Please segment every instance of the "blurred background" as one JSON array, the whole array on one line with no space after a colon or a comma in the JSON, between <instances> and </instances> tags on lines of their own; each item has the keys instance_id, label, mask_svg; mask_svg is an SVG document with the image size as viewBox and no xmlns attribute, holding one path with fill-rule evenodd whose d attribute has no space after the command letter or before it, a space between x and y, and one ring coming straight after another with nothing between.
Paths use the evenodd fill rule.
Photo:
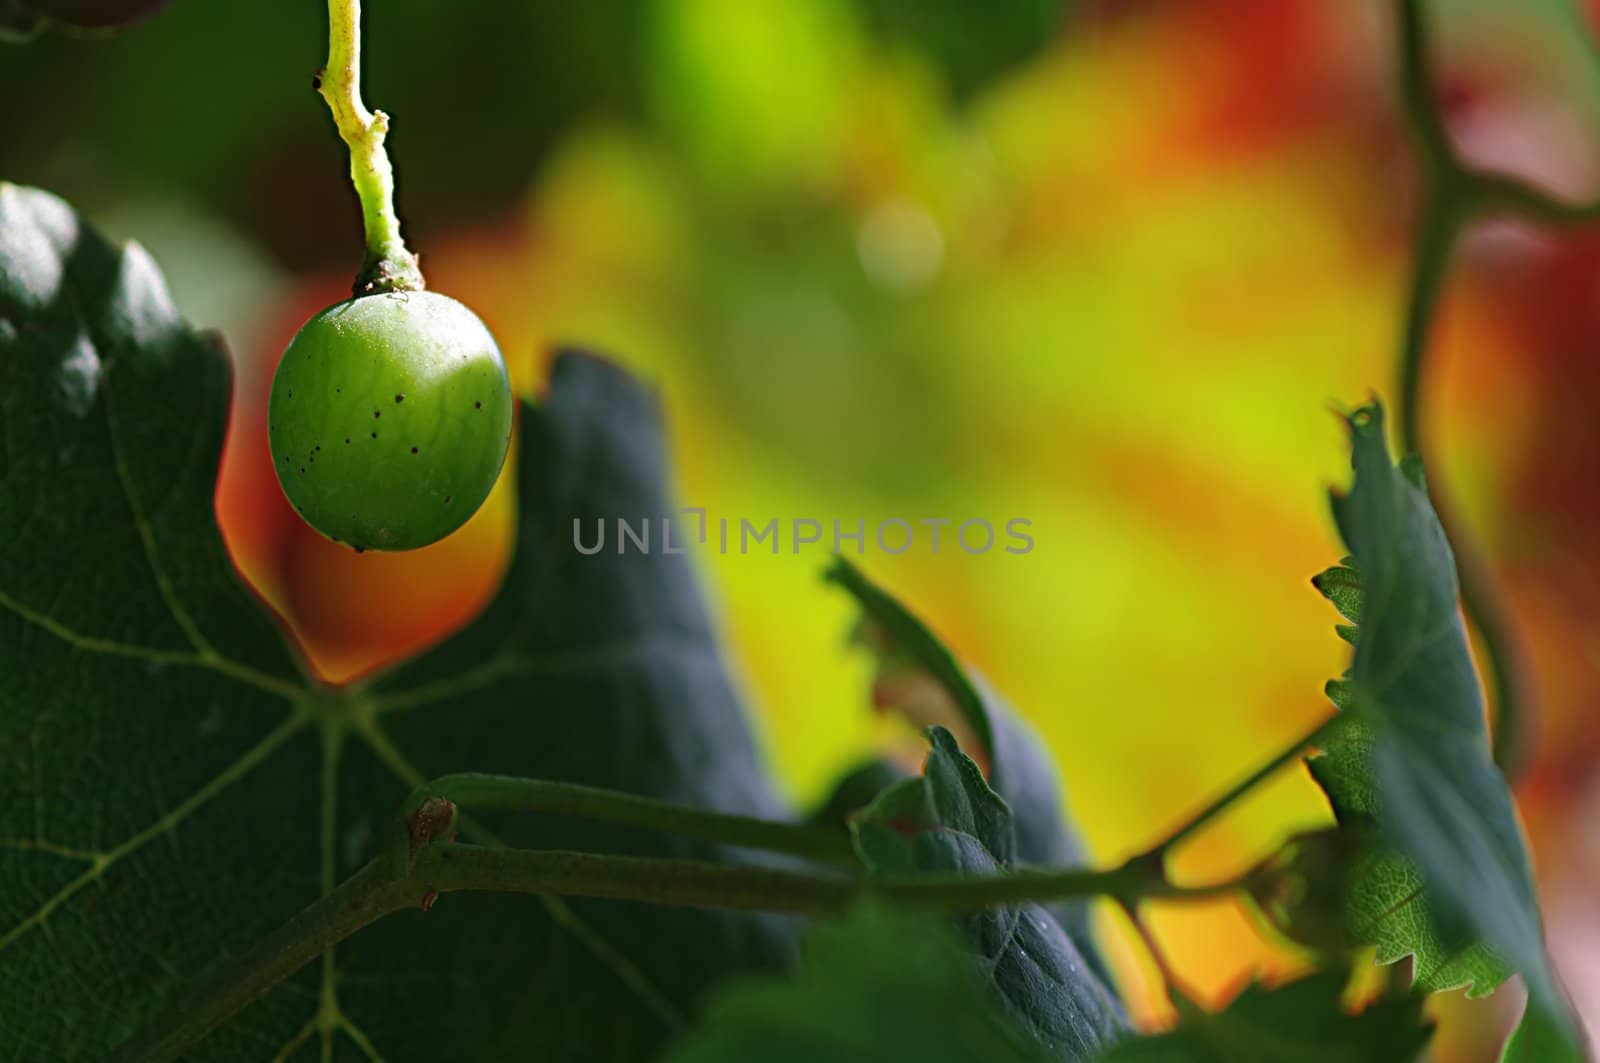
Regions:
<instances>
[{"instance_id":1,"label":"blurred background","mask_svg":"<svg viewBox=\"0 0 1600 1063\"><path fill-rule=\"evenodd\" d=\"M555 343L607 352L661 387L683 503L737 519L1030 518L1036 546L1030 555L868 551L859 561L913 605L1039 729L1062 767L1073 812L1099 862L1139 850L1328 712L1319 688L1347 664L1334 615L1307 580L1339 556L1324 489L1347 481L1347 447L1329 405L1392 393L1415 190L1414 164L1394 99L1387 0L937 0L592 0L588 3L386 0L367 12L365 99L391 113L400 211L432 286L464 300L495 330L522 390L539 393ZM51 32L29 47L0 49L0 177L46 186L157 255L188 318L225 333L239 367L218 509L236 561L334 679L360 673L445 636L491 595L504 562L513 502L503 491L451 539L412 555L354 555L305 529L280 497L265 450L265 391L280 350L306 315L345 296L362 251L344 152L310 80L326 54L323 4L174 2L161 16L108 39ZM1557 964L1592 1028L1600 1029L1600 599L1600 229L1554 233L1498 222L1473 228L1451 272L1426 384L1429 468L1506 587L1538 681L1539 741L1517 790L1534 845ZM853 610L817 580L824 552L788 553L701 553L699 561L775 771L797 805L816 801L860 757L904 737L869 705L870 662L845 645ZM1463 153L1574 198L1600 192L1600 66L1583 0L1447 0L1432 6L1442 105ZM1155 924L1189 990L1218 1002L1259 971L1283 977L1301 961L1231 903L1159 911ZM1206 876L1236 871L1328 812L1302 770L1288 772L1186 851L1180 870ZM1439 1061L1489 1061L1520 1004L1511 988L1483 1002L1440 997ZM1108 916L1105 946L1142 1021L1163 1021L1140 952Z\"/></svg>"}]
</instances>

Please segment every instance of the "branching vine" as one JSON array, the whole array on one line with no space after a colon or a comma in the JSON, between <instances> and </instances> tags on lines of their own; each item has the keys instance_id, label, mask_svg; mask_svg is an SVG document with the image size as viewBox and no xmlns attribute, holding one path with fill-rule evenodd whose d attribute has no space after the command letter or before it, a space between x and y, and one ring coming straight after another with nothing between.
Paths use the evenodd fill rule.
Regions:
<instances>
[{"instance_id":1,"label":"branching vine","mask_svg":"<svg viewBox=\"0 0 1600 1063\"><path fill-rule=\"evenodd\" d=\"M1544 225L1561 226L1600 220L1600 201L1576 204L1563 202L1514 176L1478 169L1462 159L1452 143L1435 98L1423 0L1394 0L1399 94L1418 156L1421 185L1413 263L1399 354L1398 397L1400 443L1402 452L1423 453L1422 381L1440 298L1451 258L1466 226L1485 216L1512 216ZM1488 562L1436 486L1433 501L1456 553L1464 611L1480 635L1493 690L1495 760L1503 769L1513 773L1527 756L1535 694L1524 650Z\"/></svg>"},{"instance_id":2,"label":"branching vine","mask_svg":"<svg viewBox=\"0 0 1600 1063\"><path fill-rule=\"evenodd\" d=\"M962 911L1012 904L1096 897L1112 898L1130 911L1142 900L1196 901L1231 894L1249 885L1254 872L1199 886L1172 882L1165 865L1170 852L1243 796L1326 737L1339 722L1337 715L1291 745L1250 776L1196 812L1158 844L1109 869L1029 869L997 875L927 874L898 876L464 844L453 840L464 809L563 814L837 863L849 849L847 836L817 828L723 813L591 787L472 773L450 775L418 788L407 800L382 853L165 1014L118 1054L121 1060L153 1061L177 1058L223 1021L337 943L385 916L409 909L427 910L447 891L492 891L626 900L666 905L816 915L834 914L869 896L935 910Z\"/></svg>"}]
</instances>

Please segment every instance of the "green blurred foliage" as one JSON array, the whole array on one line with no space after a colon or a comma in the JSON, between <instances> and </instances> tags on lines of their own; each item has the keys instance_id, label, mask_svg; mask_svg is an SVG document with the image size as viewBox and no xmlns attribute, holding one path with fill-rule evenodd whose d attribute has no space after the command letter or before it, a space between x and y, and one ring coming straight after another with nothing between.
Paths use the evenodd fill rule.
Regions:
<instances>
[{"instance_id":1,"label":"green blurred foliage","mask_svg":"<svg viewBox=\"0 0 1600 1063\"><path fill-rule=\"evenodd\" d=\"M104 203L141 189L219 211L263 241L291 267L342 265L350 250L328 233L360 230L331 122L310 84L326 56L325 11L318 2L253 4L188 1L117 36L87 38L51 31L27 46L0 53L0 99L23 102L0 113L0 171L15 179L45 184L80 201ZM593 114L638 114L638 5L622 0L569 4L395 0L365 17L365 93L370 104L396 115L390 148L403 162L399 199L403 215L423 231L501 212L525 192L537 164L564 129Z\"/></svg>"},{"instance_id":2,"label":"green blurred foliage","mask_svg":"<svg viewBox=\"0 0 1600 1063\"><path fill-rule=\"evenodd\" d=\"M859 14L847 0L762 3L659 0L594 0L581 4L494 0L393 0L367 10L365 88L368 103L396 116L391 150L403 161L399 206L410 224L429 232L499 215L523 196L539 165L564 132L586 121L658 118L726 189L746 189L760 169L792 179L828 156L824 142L838 125L828 111L850 105L836 76ZM294 268L342 265L341 246L327 239L330 226L350 226L354 217L329 120L309 85L325 54L325 14L318 0L257 4L179 0L166 13L116 34L75 35L60 25L0 57L0 175L49 186L81 202L107 204L137 189L180 198L220 212L258 237ZM864 12L889 45L923 51L964 94L1042 46L1055 29L1057 0L1009 0L998 4L944 0L919 10L901 0L862 0ZM8 0L5 10L20 29L41 5ZM698 61L709 47L724 60L712 68ZM708 128L699 119L713 110L720 118Z\"/></svg>"}]
</instances>

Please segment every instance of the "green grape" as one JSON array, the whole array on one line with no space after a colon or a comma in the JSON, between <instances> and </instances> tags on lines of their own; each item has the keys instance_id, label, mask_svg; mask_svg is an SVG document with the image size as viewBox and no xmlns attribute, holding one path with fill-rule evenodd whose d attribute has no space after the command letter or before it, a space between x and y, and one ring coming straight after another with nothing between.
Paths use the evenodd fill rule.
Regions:
<instances>
[{"instance_id":1,"label":"green grape","mask_svg":"<svg viewBox=\"0 0 1600 1063\"><path fill-rule=\"evenodd\" d=\"M492 336L477 316L456 300L430 291L372 294L331 306L312 317L290 342L274 377L269 405L269 441L279 481L294 509L318 532L359 549L402 550L418 548L443 538L470 518L490 492L505 459L512 426L512 396L504 362Z\"/></svg>"}]
</instances>

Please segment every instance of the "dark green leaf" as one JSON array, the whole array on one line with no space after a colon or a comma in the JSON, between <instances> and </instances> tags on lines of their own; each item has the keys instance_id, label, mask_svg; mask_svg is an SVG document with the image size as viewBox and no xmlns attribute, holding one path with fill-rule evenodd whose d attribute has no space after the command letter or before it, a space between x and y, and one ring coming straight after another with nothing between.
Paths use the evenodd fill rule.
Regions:
<instances>
[{"instance_id":1,"label":"dark green leaf","mask_svg":"<svg viewBox=\"0 0 1600 1063\"><path fill-rule=\"evenodd\" d=\"M807 935L802 963L792 980L748 980L731 986L714 997L702 1028L668 1055L667 1063L878 1063L895 1059L929 1063L1044 1063L1045 1058L993 1007L974 959L947 925L937 919L865 905L836 922L818 925Z\"/></svg>"},{"instance_id":2,"label":"dark green leaf","mask_svg":"<svg viewBox=\"0 0 1600 1063\"><path fill-rule=\"evenodd\" d=\"M238 954L368 858L414 782L451 771L480 770L572 780L761 815L783 814L767 785L688 567L673 554L580 556L571 546L572 519L669 513L654 402L640 385L599 360L569 355L558 363L547 403L523 407L518 465L521 513L514 560L496 599L472 626L423 658L363 685L328 689L304 678L273 622L237 580L214 523L212 494L229 393L228 360L182 324L144 252L110 246L50 195L0 184L0 572L0 1040L24 1059L101 1059L203 972ZM777 966L792 956L791 926L778 920L622 904L561 905L510 896L459 896L379 923L261 1000L203 1043L206 1060L267 1059L305 1033L294 1059L321 1055L312 1019L325 992L345 1019L332 1047L348 1057L363 1036L388 1060L645 1059L694 1010L704 989L731 971ZM574 823L511 816L487 827L514 844L719 857L712 847Z\"/></svg>"},{"instance_id":3,"label":"dark green leaf","mask_svg":"<svg viewBox=\"0 0 1600 1063\"><path fill-rule=\"evenodd\" d=\"M556 364L547 403L523 409L519 463L520 516L516 557L499 596L472 626L438 650L374 684L372 695L395 706L383 719L389 737L417 763L416 777L473 769L573 781L778 819L786 813L773 794L724 666L691 569L683 557L657 552L582 556L572 549L572 522L675 512L666 488L656 402L646 389L607 362L569 353ZM514 1058L637 1058L668 1032L664 1009L681 1021L694 1013L699 994L733 970L784 965L792 956L792 925L774 918L596 902L574 905L589 927L636 966L648 993L632 989L571 934L559 934L531 976L521 978L512 1008L462 1028L512 1027L502 1042ZM714 846L571 821L530 825L516 819L494 829L507 840L527 847L590 848L653 855L716 858L725 854ZM394 991L375 976L404 964L418 965L421 946L416 930L382 924L353 942L351 963L374 976L368 1003L374 1013L395 1013ZM463 910L464 926L439 925L428 941L451 971L482 962L462 944L489 932L481 915ZM550 939L549 920L534 910L534 940ZM511 936L505 956L524 958L530 953ZM387 770L375 763L369 786L380 786ZM419 983L419 1007L437 991ZM444 697L418 706L430 690ZM460 1005L482 998L480 985Z\"/></svg>"},{"instance_id":4,"label":"dark green leaf","mask_svg":"<svg viewBox=\"0 0 1600 1063\"><path fill-rule=\"evenodd\" d=\"M935 726L928 731L932 747L922 775L893 785L852 821L858 851L872 872L900 874L927 872L989 874L1011 869L1016 843L1009 808L985 782L976 764L962 753L948 730ZM964 932L977 952L1009 1019L1027 1032L1054 1058L1084 1060L1117 1040L1126 1028L1119 1007L1110 992L1054 918L1040 905L1028 904L973 913L961 919Z\"/></svg>"},{"instance_id":5,"label":"dark green leaf","mask_svg":"<svg viewBox=\"0 0 1600 1063\"><path fill-rule=\"evenodd\" d=\"M1421 995L1382 999L1357 1015L1347 1014L1341 1004L1343 975L1326 971L1272 990L1251 985L1220 1013L1208 1014L1188 1007L1178 1028L1170 1033L1125 1042L1103 1057L1104 1063L1409 1063L1417 1059L1432 1035L1432 1027L1423 1019Z\"/></svg>"},{"instance_id":6,"label":"dark green leaf","mask_svg":"<svg viewBox=\"0 0 1600 1063\"><path fill-rule=\"evenodd\" d=\"M1311 767L1341 820L1372 816L1391 854L1375 858L1353 905L1355 918L1366 921L1384 959L1417 951L1431 985L1471 981L1481 993L1504 977L1498 956L1523 973L1538 1006L1560 1015L1564 1006L1545 957L1541 923L1528 860L1505 780L1490 759L1482 698L1457 606L1457 580L1453 555L1428 498L1418 462L1392 463L1385 443L1383 410L1374 403L1350 415L1355 483L1349 494L1333 496L1334 516L1354 561L1319 577L1319 586L1359 628L1351 668L1329 694L1351 719Z\"/></svg>"},{"instance_id":7,"label":"dark green leaf","mask_svg":"<svg viewBox=\"0 0 1600 1063\"><path fill-rule=\"evenodd\" d=\"M988 786L976 764L959 749L951 733L940 726L929 729L931 749L922 773L891 786L853 819L851 825L859 852L870 869L877 871L967 870L958 850L970 850L974 870L1014 866L1015 834L1010 810L1001 797Z\"/></svg>"},{"instance_id":8,"label":"dark green leaf","mask_svg":"<svg viewBox=\"0 0 1600 1063\"><path fill-rule=\"evenodd\" d=\"M1017 861L1021 864L1060 868L1084 864L1084 849L1062 814L1064 803L1059 776L1037 736L987 683L969 673L946 647L915 615L843 557L837 557L824 578L844 588L859 602L869 623L878 625L884 637L886 655L928 674L948 695L960 716L988 756L988 781L1011 809L1015 828ZM1109 984L1109 977L1093 940L1086 904L1071 901L1048 907L1101 978Z\"/></svg>"}]
</instances>

